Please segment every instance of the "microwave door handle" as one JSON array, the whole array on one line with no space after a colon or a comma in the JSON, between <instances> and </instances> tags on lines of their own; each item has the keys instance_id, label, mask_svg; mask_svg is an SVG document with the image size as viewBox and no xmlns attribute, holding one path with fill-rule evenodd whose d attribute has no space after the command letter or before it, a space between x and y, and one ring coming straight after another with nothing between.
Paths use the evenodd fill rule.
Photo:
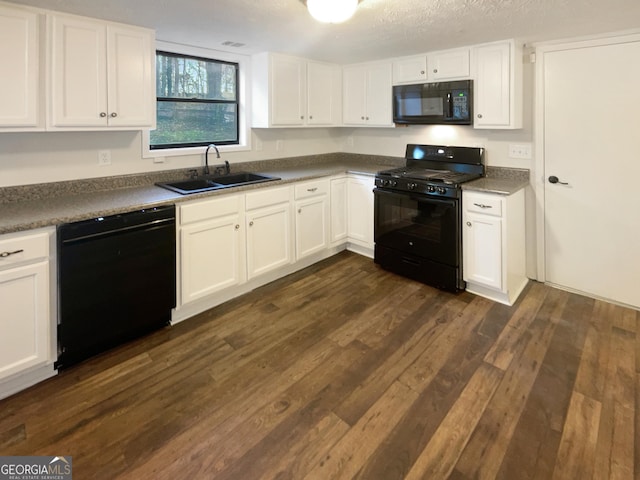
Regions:
<instances>
[{"instance_id":1,"label":"microwave door handle","mask_svg":"<svg viewBox=\"0 0 640 480\"><path fill-rule=\"evenodd\" d=\"M447 96L447 113L448 111L447 118L449 119L453 118L453 108L452 93L448 91Z\"/></svg>"}]
</instances>

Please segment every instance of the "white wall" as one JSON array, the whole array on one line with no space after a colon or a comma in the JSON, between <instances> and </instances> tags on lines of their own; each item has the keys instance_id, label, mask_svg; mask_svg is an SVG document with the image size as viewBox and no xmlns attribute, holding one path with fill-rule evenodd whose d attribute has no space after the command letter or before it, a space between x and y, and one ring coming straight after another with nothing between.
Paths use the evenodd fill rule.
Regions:
<instances>
[{"instance_id":1,"label":"white wall","mask_svg":"<svg viewBox=\"0 0 640 480\"><path fill-rule=\"evenodd\" d=\"M203 154L164 158L164 163L154 163L153 158L142 158L142 136L140 132L47 132L43 133L0 133L0 187L88 178L129 174L202 166L204 159ZM342 135L339 129L288 129L284 130L254 130L252 136L253 151L221 153L222 158L232 163L296 156L336 152L342 149ZM99 150L111 150L112 164L108 166L98 166L98 154ZM255 146L262 143L262 150L256 151ZM215 164L215 157L210 154L210 163Z\"/></svg>"}]
</instances>

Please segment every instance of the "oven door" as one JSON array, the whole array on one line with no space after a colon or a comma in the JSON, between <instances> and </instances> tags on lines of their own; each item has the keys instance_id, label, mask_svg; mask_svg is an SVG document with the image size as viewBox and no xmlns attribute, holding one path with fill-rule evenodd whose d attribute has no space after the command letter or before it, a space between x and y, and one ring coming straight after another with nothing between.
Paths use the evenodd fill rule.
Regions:
<instances>
[{"instance_id":1,"label":"oven door","mask_svg":"<svg viewBox=\"0 0 640 480\"><path fill-rule=\"evenodd\" d=\"M459 231L460 217L459 200L435 198L428 195L394 192L378 188L374 190L375 199L374 232L376 245L414 256L455 267L459 266L461 244Z\"/></svg>"}]
</instances>

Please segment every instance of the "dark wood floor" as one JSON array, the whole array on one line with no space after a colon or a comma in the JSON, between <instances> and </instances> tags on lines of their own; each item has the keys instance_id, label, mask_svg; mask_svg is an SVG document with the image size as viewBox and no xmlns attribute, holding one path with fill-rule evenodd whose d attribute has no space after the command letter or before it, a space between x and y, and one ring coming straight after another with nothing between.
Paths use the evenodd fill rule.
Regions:
<instances>
[{"instance_id":1,"label":"dark wood floor","mask_svg":"<svg viewBox=\"0 0 640 480\"><path fill-rule=\"evenodd\" d=\"M381 271L371 260L347 252L283 279L187 321L93 359L35 387L0 402L0 455L73 455L74 479L367 479L619 479L640 478L640 339L637 312L531 282L515 307L507 307L467 293L454 296Z\"/></svg>"}]
</instances>

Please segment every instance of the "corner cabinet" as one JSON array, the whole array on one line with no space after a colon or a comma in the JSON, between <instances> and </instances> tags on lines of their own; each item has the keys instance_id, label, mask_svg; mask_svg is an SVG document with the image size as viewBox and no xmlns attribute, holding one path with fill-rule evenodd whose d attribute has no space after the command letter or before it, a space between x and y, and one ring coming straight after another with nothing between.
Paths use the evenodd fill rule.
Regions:
<instances>
[{"instance_id":1,"label":"corner cabinet","mask_svg":"<svg viewBox=\"0 0 640 480\"><path fill-rule=\"evenodd\" d=\"M481 129L517 129L522 128L523 116L523 102L522 47L511 40L476 46L472 48L472 69L475 75L474 94L474 128Z\"/></svg>"},{"instance_id":2,"label":"corner cabinet","mask_svg":"<svg viewBox=\"0 0 640 480\"><path fill-rule=\"evenodd\" d=\"M347 208L348 216L347 220L349 249L366 256L373 257L374 243L374 198L373 189L375 185L375 180L374 176L359 175L349 175L347 183Z\"/></svg>"},{"instance_id":3,"label":"corner cabinet","mask_svg":"<svg viewBox=\"0 0 640 480\"><path fill-rule=\"evenodd\" d=\"M0 399L55 374L53 363L55 359L55 320L52 290L52 275L50 259L55 237L55 229L44 230L0 236L0 304L2 308L0 315Z\"/></svg>"},{"instance_id":4,"label":"corner cabinet","mask_svg":"<svg viewBox=\"0 0 640 480\"><path fill-rule=\"evenodd\" d=\"M262 53L252 56L252 128L323 126L338 126L341 122L341 68L337 65L312 61L292 56L272 53Z\"/></svg>"},{"instance_id":5,"label":"corner cabinet","mask_svg":"<svg viewBox=\"0 0 640 480\"><path fill-rule=\"evenodd\" d=\"M463 190L463 277L467 284L467 291L477 294L508 305L512 305L528 282L526 275L525 244L525 219L524 188L509 196Z\"/></svg>"},{"instance_id":6,"label":"corner cabinet","mask_svg":"<svg viewBox=\"0 0 640 480\"><path fill-rule=\"evenodd\" d=\"M48 129L85 130L149 128L155 128L155 42L154 33L150 30L81 17L51 14L48 19L50 49L49 72L49 100Z\"/></svg>"},{"instance_id":7,"label":"corner cabinet","mask_svg":"<svg viewBox=\"0 0 640 480\"><path fill-rule=\"evenodd\" d=\"M343 123L350 126L393 127L392 112L392 62L377 62L347 66L343 67Z\"/></svg>"},{"instance_id":8,"label":"corner cabinet","mask_svg":"<svg viewBox=\"0 0 640 480\"><path fill-rule=\"evenodd\" d=\"M41 108L40 68L41 52L39 39L42 15L27 9L0 4L0 30L3 40L0 44L0 64L4 67L3 72L0 76L0 131L29 131L44 130L44 125L40 117Z\"/></svg>"}]
</instances>

